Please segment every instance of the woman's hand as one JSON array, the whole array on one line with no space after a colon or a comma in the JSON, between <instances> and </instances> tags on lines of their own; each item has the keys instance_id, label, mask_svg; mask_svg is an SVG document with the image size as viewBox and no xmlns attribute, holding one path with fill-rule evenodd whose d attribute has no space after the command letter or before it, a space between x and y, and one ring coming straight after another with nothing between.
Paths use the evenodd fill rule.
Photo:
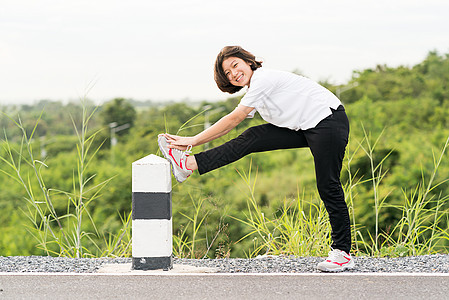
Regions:
<instances>
[{"instance_id":1,"label":"woman's hand","mask_svg":"<svg viewBox=\"0 0 449 300\"><path fill-rule=\"evenodd\" d=\"M164 136L165 136L169 144L168 147L171 148L178 149L182 151L185 151L189 145L195 146L195 139L192 137L183 137L175 135L173 135L165 133L166 134L160 134Z\"/></svg>"}]
</instances>

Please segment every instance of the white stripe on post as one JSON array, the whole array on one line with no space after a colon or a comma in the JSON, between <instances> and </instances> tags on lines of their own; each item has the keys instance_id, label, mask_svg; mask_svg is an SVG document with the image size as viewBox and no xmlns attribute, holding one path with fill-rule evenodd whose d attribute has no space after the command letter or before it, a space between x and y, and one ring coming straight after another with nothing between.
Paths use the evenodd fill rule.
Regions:
<instances>
[{"instance_id":1,"label":"white stripe on post","mask_svg":"<svg viewBox=\"0 0 449 300\"><path fill-rule=\"evenodd\" d=\"M132 165L132 238L133 242L132 253L132 269L139 270L145 270L162 269L167 270L173 268L172 247L172 222L171 199L171 175L169 162L163 158L152 154L136 161Z\"/></svg>"}]
</instances>

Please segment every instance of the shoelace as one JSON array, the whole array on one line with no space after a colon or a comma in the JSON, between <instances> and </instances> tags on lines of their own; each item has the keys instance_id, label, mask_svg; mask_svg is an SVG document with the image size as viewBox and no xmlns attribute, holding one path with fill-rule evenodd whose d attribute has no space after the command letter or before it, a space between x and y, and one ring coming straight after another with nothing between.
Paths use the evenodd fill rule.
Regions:
<instances>
[{"instance_id":1,"label":"shoelace","mask_svg":"<svg viewBox=\"0 0 449 300\"><path fill-rule=\"evenodd\" d=\"M186 150L182 152L182 154L180 160L183 161L184 161L184 158L185 160L188 155L189 157L189 155L192 151L192 147L193 149L192 145L188 145ZM177 150L180 151L182 150ZM184 165L186 168L185 164Z\"/></svg>"},{"instance_id":2,"label":"shoelace","mask_svg":"<svg viewBox=\"0 0 449 300\"><path fill-rule=\"evenodd\" d=\"M338 250L335 249L331 250L328 254L328 259L331 260L336 260L341 254L342 253Z\"/></svg>"}]
</instances>

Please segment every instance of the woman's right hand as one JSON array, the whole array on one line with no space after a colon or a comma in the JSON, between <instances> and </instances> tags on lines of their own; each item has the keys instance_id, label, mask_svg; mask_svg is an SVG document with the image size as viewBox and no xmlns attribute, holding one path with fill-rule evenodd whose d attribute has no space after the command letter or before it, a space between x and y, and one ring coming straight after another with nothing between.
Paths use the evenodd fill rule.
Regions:
<instances>
[{"instance_id":1,"label":"woman's right hand","mask_svg":"<svg viewBox=\"0 0 449 300\"><path fill-rule=\"evenodd\" d=\"M169 144L168 147L171 148L178 149L182 151L185 151L189 145L194 146L195 146L195 141L193 137L183 137L166 133L161 135L165 136Z\"/></svg>"}]
</instances>

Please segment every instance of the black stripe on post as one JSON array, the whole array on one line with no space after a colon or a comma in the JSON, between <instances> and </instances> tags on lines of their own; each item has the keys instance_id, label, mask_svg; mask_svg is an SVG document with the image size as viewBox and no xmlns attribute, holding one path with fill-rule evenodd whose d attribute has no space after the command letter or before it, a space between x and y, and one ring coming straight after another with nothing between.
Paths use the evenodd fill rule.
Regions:
<instances>
[{"instance_id":1,"label":"black stripe on post","mask_svg":"<svg viewBox=\"0 0 449 300\"><path fill-rule=\"evenodd\" d=\"M171 198L171 193L154 193L136 192L132 192L132 220L141 219L165 219L170 220L172 215Z\"/></svg>"},{"instance_id":2,"label":"black stripe on post","mask_svg":"<svg viewBox=\"0 0 449 300\"><path fill-rule=\"evenodd\" d=\"M164 271L168 271L168 270L173 268L173 258L174 257L171 256L167 257L149 257L137 258L133 257L132 262L132 269L137 270L152 270L163 269Z\"/></svg>"}]
</instances>

